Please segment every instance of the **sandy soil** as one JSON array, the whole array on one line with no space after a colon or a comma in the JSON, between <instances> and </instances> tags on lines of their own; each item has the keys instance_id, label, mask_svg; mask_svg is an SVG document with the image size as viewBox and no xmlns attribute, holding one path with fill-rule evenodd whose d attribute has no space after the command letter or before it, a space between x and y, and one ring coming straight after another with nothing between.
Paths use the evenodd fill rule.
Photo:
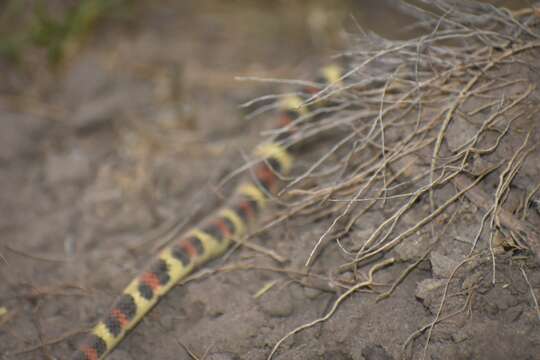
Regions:
<instances>
[{"instance_id":1,"label":"sandy soil","mask_svg":"<svg viewBox=\"0 0 540 360\"><path fill-rule=\"evenodd\" d=\"M234 180L220 188L216 186L227 173L239 167L271 118L247 120L238 105L256 96L284 90L278 86L254 81L237 81L234 77L309 78L316 68L346 46L342 29L351 5L345 2L330 6L325 2L304 4L282 1L254 6L248 1L219 2L167 1L161 5L137 8L137 21L117 26L107 23L54 73L41 64L7 73L0 98L0 292L0 306L8 311L0 317L0 358L5 359L66 359L83 335L106 310L122 288L166 239L162 234L175 227L185 229L219 206L234 185ZM309 286L276 271L234 268L204 275L173 290L110 356L110 360L151 359L191 359L189 352L208 360L265 359L276 342L292 328L323 315L338 295L324 286ZM414 331L433 320L448 269L453 265L453 245L449 243L410 274L388 300L376 302L377 293L362 291L345 301L330 320L286 340L275 359L399 360L403 344ZM523 273L509 259L498 262L499 281L493 287L480 269L491 264L478 264L462 276L478 290L467 311L442 323L432 335L427 359L538 359L540 352L540 326ZM302 269L307 253L327 225L295 219L253 239L287 258L283 265L245 248L209 265L210 270L233 264L248 263L263 267ZM340 251L327 250L313 270L323 274L343 261ZM377 283L391 283L410 263L404 262L377 274ZM527 269L528 281L539 295L540 267L534 262ZM368 230L385 215L384 210L367 215L362 232ZM414 359L421 353L426 339L422 337L407 351ZM474 209L461 215L462 230L479 214ZM275 282L275 286L261 297L254 296L262 287ZM462 305L449 299L451 309ZM368 16L356 7L360 19ZM540 216L531 215L538 227Z\"/></svg>"}]
</instances>

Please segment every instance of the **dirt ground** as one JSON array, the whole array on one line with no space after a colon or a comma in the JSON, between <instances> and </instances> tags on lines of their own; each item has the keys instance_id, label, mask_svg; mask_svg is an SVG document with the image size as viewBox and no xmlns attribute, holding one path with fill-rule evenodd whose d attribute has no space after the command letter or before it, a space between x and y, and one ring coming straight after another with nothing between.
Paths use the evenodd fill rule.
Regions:
<instances>
[{"instance_id":1,"label":"dirt ground","mask_svg":"<svg viewBox=\"0 0 540 360\"><path fill-rule=\"evenodd\" d=\"M234 180L218 188L220 179L243 164L245 155L260 139L259 133L273 119L264 116L246 121L247 111L238 105L260 95L283 91L283 86L255 81L239 81L239 77L305 79L347 45L344 29L355 29L350 12L367 28L398 37L404 34L396 30L407 18L388 18L372 0L363 7L354 2L292 2L207 1L161 1L159 6L140 5L134 10L136 19L119 25L106 23L54 71L41 61L29 59L22 69L0 65L3 72L0 99L0 310L0 358L5 359L66 359L89 328L105 313L114 299L158 247L166 242L168 230L188 228L220 205L234 186ZM310 287L269 268L302 269L309 250L327 227L325 223L298 218L252 239L288 259L282 264L244 247L209 265L207 269L229 269L202 275L172 290L110 356L111 360L162 359L265 360L275 343L289 331L324 314L339 295L324 286ZM274 359L390 360L403 358L402 346L413 332L434 320L447 271L456 263L451 256L456 243L448 243L407 276L388 299L377 302L373 291L360 291L342 303L331 319L286 340ZM505 258L497 263L499 278L493 287L479 269L491 264L480 264L464 276L477 290L466 311L441 323L431 337L426 359L540 359L540 323L529 289L540 295L540 267L534 261L527 267L527 283L519 266ZM326 274L344 259L340 252L330 247L315 265L313 272ZM377 273L376 283L389 284L412 263L406 261ZM472 209L461 214L462 234L453 234L455 240L472 229L466 226L480 215ZM370 232L385 214L384 209L367 215L361 231ZM405 351L405 356L416 358L422 353L426 335ZM255 264L258 270L226 266L243 263ZM255 295L270 283L274 286L260 297ZM532 224L540 227L540 216L532 214ZM531 179L523 187L533 187L539 179Z\"/></svg>"}]
</instances>

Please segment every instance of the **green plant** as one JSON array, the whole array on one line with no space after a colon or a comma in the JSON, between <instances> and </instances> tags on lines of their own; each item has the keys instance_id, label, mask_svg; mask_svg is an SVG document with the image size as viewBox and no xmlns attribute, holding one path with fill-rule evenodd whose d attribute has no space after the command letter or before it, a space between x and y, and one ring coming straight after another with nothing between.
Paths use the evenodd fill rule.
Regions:
<instances>
[{"instance_id":1,"label":"green plant","mask_svg":"<svg viewBox=\"0 0 540 360\"><path fill-rule=\"evenodd\" d=\"M34 46L46 49L50 63L57 63L61 61L69 49L77 47L96 27L98 23L113 14L128 13L132 0L82 0L72 8L68 8L62 16L53 16L46 6L44 1L40 1L33 10L30 19L22 22L18 29L4 29L0 29L0 55L12 60L19 60L22 53L28 48ZM23 18L24 14L20 11L22 6L15 5L23 2L11 1L6 7L12 18Z\"/></svg>"}]
</instances>

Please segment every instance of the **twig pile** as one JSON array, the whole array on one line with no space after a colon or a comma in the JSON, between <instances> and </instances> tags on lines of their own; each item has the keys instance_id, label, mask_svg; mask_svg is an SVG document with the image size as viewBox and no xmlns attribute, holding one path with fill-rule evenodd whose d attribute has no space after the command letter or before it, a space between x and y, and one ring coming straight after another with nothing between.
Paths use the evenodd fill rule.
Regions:
<instances>
[{"instance_id":1,"label":"twig pile","mask_svg":"<svg viewBox=\"0 0 540 360\"><path fill-rule=\"evenodd\" d=\"M300 118L292 125L302 128L295 141L304 142L316 138L328 151L319 157L288 182L278 201L287 206L281 215L268 224L267 228L294 215L306 215L329 220L326 230L314 243L304 265L311 267L325 246L336 243L348 260L335 269L337 287L345 284L338 274L353 273L356 285L347 286L346 297L366 281L357 277L357 269L365 262L391 256L403 260L422 260L459 225L457 220L466 202L480 209L474 228L462 242L458 252L463 257L458 267L476 258L491 262L491 280L495 282L497 256L505 254L540 254L540 235L529 223L539 220L531 209L540 186L540 168L537 164L540 136L536 126L539 107L537 85L539 79L535 62L540 52L539 11L532 9L514 12L470 1L425 1L425 9L400 2L399 7L417 19L416 28L429 31L425 35L406 41L390 41L371 34L355 35L352 50L342 55L350 64L343 86L331 85L308 100L308 104L322 102L327 105L320 111L331 115L314 119ZM371 211L382 211L385 216L367 236L359 237L356 232L363 227L363 216ZM427 236L428 241L408 258L396 249L418 236ZM444 300L435 320L419 331L431 330L441 318ZM284 339L311 325L306 324L292 331L275 346L272 355ZM389 262L388 258L373 266L371 273ZM329 319L330 313L310 324Z\"/></svg>"}]
</instances>

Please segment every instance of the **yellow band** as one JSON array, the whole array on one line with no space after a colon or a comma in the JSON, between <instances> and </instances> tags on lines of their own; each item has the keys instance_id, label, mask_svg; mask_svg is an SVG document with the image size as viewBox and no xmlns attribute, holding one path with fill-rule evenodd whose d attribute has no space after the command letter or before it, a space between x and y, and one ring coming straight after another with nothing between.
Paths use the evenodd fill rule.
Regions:
<instances>
[{"instance_id":1,"label":"yellow band","mask_svg":"<svg viewBox=\"0 0 540 360\"><path fill-rule=\"evenodd\" d=\"M177 283L178 279L182 278L188 274L192 269L192 265L185 266L177 259L172 255L171 251L171 247L166 247L160 254L158 258L166 262L169 268L169 274L171 278L172 282Z\"/></svg>"},{"instance_id":2,"label":"yellow band","mask_svg":"<svg viewBox=\"0 0 540 360\"><path fill-rule=\"evenodd\" d=\"M324 67L321 72L323 76L326 80L329 85L342 85L341 77L342 75L342 68L337 65L331 65Z\"/></svg>"},{"instance_id":3,"label":"yellow band","mask_svg":"<svg viewBox=\"0 0 540 360\"><path fill-rule=\"evenodd\" d=\"M246 225L242 219L232 210L227 208L220 210L220 214L224 217L231 221L234 225L236 230L234 235L239 239L240 238L245 234L246 230Z\"/></svg>"},{"instance_id":4,"label":"yellow band","mask_svg":"<svg viewBox=\"0 0 540 360\"><path fill-rule=\"evenodd\" d=\"M300 115L306 115L307 113L307 109L304 104L304 102L299 96L293 95L292 95L285 97L280 103L280 109L283 110L291 110L296 112Z\"/></svg>"},{"instance_id":5,"label":"yellow band","mask_svg":"<svg viewBox=\"0 0 540 360\"><path fill-rule=\"evenodd\" d=\"M93 332L94 334L99 337L105 341L107 345L107 349L108 349L112 348L115 344L114 338L112 334L109 331L103 322L100 322L94 327Z\"/></svg>"},{"instance_id":6,"label":"yellow band","mask_svg":"<svg viewBox=\"0 0 540 360\"><path fill-rule=\"evenodd\" d=\"M246 184L241 184L238 191L239 193L247 196L257 202L258 206L262 209L266 207L266 198L263 192L256 186L250 183L244 183Z\"/></svg>"},{"instance_id":7,"label":"yellow band","mask_svg":"<svg viewBox=\"0 0 540 360\"><path fill-rule=\"evenodd\" d=\"M287 150L280 145L275 143L267 143L259 146L256 150L256 155L264 159L272 158L277 160L279 163L282 171L285 175L290 171L292 164L293 160L291 155L287 151Z\"/></svg>"},{"instance_id":8,"label":"yellow band","mask_svg":"<svg viewBox=\"0 0 540 360\"><path fill-rule=\"evenodd\" d=\"M194 236L201 241L204 249L202 254L196 259L196 263L201 263L214 256L221 253L222 248L228 245L228 239L223 239L222 244L217 239L210 235L200 230L195 228L190 231L190 234Z\"/></svg>"}]
</instances>

